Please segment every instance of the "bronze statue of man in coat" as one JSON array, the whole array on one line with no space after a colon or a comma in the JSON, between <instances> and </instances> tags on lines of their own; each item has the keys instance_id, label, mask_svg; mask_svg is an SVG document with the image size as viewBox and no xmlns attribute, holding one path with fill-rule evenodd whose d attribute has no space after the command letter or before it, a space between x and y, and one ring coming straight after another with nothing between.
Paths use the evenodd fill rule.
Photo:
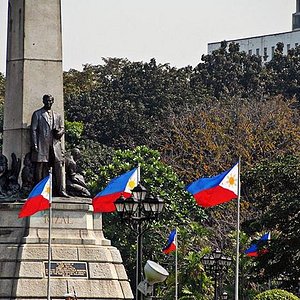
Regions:
<instances>
[{"instance_id":1,"label":"bronze statue of man in coat","mask_svg":"<svg viewBox=\"0 0 300 300\"><path fill-rule=\"evenodd\" d=\"M31 159L34 164L34 179L36 184L49 174L49 168L53 167L53 193L58 196L64 197L68 197L65 191L63 181L63 169L64 157L61 143L61 139L64 133L64 126L62 118L58 113L54 112L51 108L54 102L54 96L47 94L43 96L43 107L33 113L31 123L31 134L32 152Z\"/></svg>"}]
</instances>

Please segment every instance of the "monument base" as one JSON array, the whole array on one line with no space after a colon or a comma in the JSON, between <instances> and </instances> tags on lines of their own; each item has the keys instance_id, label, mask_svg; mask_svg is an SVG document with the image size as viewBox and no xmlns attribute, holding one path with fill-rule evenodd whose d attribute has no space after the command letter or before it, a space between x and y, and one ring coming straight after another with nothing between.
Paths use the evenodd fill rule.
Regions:
<instances>
[{"instance_id":1,"label":"monument base","mask_svg":"<svg viewBox=\"0 0 300 300\"><path fill-rule=\"evenodd\" d=\"M102 214L93 214L90 199L74 198L53 198L52 210L51 251L50 291L51 299L64 299L63 295L68 291L77 293L77 299L95 300L118 299L134 299L119 251L115 247L111 246L110 241L104 238L102 228ZM29 218L19 219L18 214L23 203L18 202L12 203L1 202L0 208L0 299L10 300L15 299L21 300L30 299L40 300L47 299L48 265L48 241L49 215L48 211L39 212Z\"/></svg>"}]
</instances>

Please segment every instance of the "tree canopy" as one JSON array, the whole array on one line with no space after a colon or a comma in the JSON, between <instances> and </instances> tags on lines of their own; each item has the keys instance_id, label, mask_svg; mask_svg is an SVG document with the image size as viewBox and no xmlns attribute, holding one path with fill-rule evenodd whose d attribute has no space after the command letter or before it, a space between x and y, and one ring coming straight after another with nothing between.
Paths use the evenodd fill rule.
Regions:
<instances>
[{"instance_id":1,"label":"tree canopy","mask_svg":"<svg viewBox=\"0 0 300 300\"><path fill-rule=\"evenodd\" d=\"M174 276L171 258L160 253L171 227L179 226L180 292L181 299L211 299L213 290L212 282L205 272L201 259L203 255L218 247L230 256L234 256L236 211L236 200L205 210L197 206L191 196L185 190L185 185L196 179L215 175L229 168L241 157L241 218L243 231L241 235L241 252L249 245L250 241L266 230L272 231L272 240L266 254L251 260L241 254L240 292L243 299L251 299L267 284L270 277L275 283L280 275L283 288L294 292L300 271L299 218L299 151L300 135L299 131L300 47L289 50L287 55L282 54L283 45L279 43L270 62L262 63L261 57L240 52L237 44L228 44L224 41L219 49L210 54L203 55L200 63L195 67L176 68L166 64L158 64L153 58L148 62L133 62L120 58L105 58L102 65L84 65L82 71L72 69L64 73L64 88L67 150L77 146L83 154L79 165L84 172L91 191L95 194L106 185L109 180L141 163L143 184L168 201L164 218L153 223L149 234L145 235L145 257L160 260L171 272L167 282L156 291L164 299L173 299ZM135 246L134 237L127 228L121 232L115 215L104 215L105 233L128 259L126 266L132 281L134 276ZM232 267L228 273L227 292L232 296L234 271ZM5 84L4 75L0 73L0 105L4 96Z\"/></svg>"},{"instance_id":2,"label":"tree canopy","mask_svg":"<svg viewBox=\"0 0 300 300\"><path fill-rule=\"evenodd\" d=\"M259 257L259 262L255 269L260 269L265 271L260 272L261 279L266 280L266 278L282 278L281 283L283 287L292 291L296 289L298 285L298 279L300 272L300 243L299 239L300 229L300 204L299 200L300 194L300 160L299 156L291 155L293 156L278 156L271 161L265 160L259 163L247 173L247 191L251 198L252 206L256 212L255 219L250 219L244 229L251 233L256 230L261 230L270 231L272 237L268 253Z\"/></svg>"},{"instance_id":3,"label":"tree canopy","mask_svg":"<svg viewBox=\"0 0 300 300\"><path fill-rule=\"evenodd\" d=\"M300 299L296 296L284 290L276 289L272 290L271 290L263 292L257 295L254 299L255 300L296 300Z\"/></svg>"},{"instance_id":4,"label":"tree canopy","mask_svg":"<svg viewBox=\"0 0 300 300\"><path fill-rule=\"evenodd\" d=\"M131 62L125 59L111 58L105 59L102 66L85 65L82 72L71 70L65 73L65 97L66 117L70 124L84 124L80 136L81 143L95 143L113 150L112 155L104 156L103 160L109 167L114 151L134 151L128 156L133 161L137 146L145 145L151 155L160 155L160 162L171 167L179 182L189 183L199 177L215 175L233 165L240 156L242 160L242 191L241 214L244 230L246 234L245 243L265 229L275 230L276 243L286 243L285 237L292 230L299 231L299 224L295 223L293 227L281 228L281 218L291 218L290 208L283 206L284 198L294 195L291 185L298 178L281 178L285 189L283 196L276 196L282 208L277 211L264 203L268 197L274 197L271 185L281 186L280 181L274 181L269 172L273 172L279 157L286 158L299 154L299 117L298 104L299 48L293 49L286 56L282 54L282 45L278 44L274 57L269 63L262 63L261 57L240 52L238 45L223 42L221 48L208 55L204 55L199 65L194 68L189 66L177 69L167 64L159 64L153 59L148 62ZM224 205L208 210L199 218L192 214L188 219L188 223L204 226L203 236L210 237L203 243L199 242L196 247L187 241L186 250L180 249L184 253L181 260L187 262L184 269L199 269L194 281L201 280L207 283L202 271L200 256L194 255L194 250L201 254L205 247L222 247L233 256L236 206L233 201ZM245 259L243 273L250 275L264 270L263 274L270 274L275 261L267 259L272 251L265 256L250 262ZM102 176L90 176L93 187L104 186L107 179L112 177L112 173L102 172L100 166L94 164L93 170ZM201 292L197 295L193 281L184 283L181 287L182 296L194 295L195 299L202 299ZM298 262L295 256L287 265L277 263L272 276L286 272L291 265ZM184 198L172 202L172 209L179 220L185 218L181 213ZM250 284L260 284L267 280L263 275L260 280L242 280L245 291ZM263 213L266 208L276 226L271 227ZM162 292L166 298L172 288L167 286ZM295 248L290 248L288 253L299 253L298 243ZM290 163L286 160L281 160L283 171ZM189 229L183 236L189 236L193 231ZM271 168L260 172L256 171L267 166ZM122 172L113 164L112 170ZM156 173L155 177L161 177L162 173ZM209 283L203 287L209 290ZM282 256L275 259L281 262ZM248 245L242 245L243 250ZM124 241L119 240L120 246Z\"/></svg>"}]
</instances>

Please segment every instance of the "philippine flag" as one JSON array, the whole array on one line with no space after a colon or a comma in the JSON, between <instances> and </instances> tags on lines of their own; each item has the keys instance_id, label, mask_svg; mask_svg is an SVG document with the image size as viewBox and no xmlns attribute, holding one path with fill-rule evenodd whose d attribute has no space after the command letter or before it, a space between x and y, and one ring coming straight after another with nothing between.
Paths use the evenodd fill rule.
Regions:
<instances>
[{"instance_id":1,"label":"philippine flag","mask_svg":"<svg viewBox=\"0 0 300 300\"><path fill-rule=\"evenodd\" d=\"M234 167L216 176L209 178L201 178L187 186L187 190L193 195L196 200L197 204L206 207L210 207L215 206L222 203L227 202L238 197L238 196L239 164L237 163Z\"/></svg>"},{"instance_id":2,"label":"philippine flag","mask_svg":"<svg viewBox=\"0 0 300 300\"><path fill-rule=\"evenodd\" d=\"M36 185L29 195L27 200L24 204L18 216L20 218L27 217L32 215L39 211L41 211L46 210L50 208L50 191L51 187L50 176L47 176Z\"/></svg>"},{"instance_id":3,"label":"philippine flag","mask_svg":"<svg viewBox=\"0 0 300 300\"><path fill-rule=\"evenodd\" d=\"M252 257L257 257L260 255L267 253L269 251L266 249L261 248L266 245L269 240L270 240L271 236L270 232L269 232L265 234L257 241L258 242L253 244L244 252L247 256Z\"/></svg>"},{"instance_id":4,"label":"philippine flag","mask_svg":"<svg viewBox=\"0 0 300 300\"><path fill-rule=\"evenodd\" d=\"M137 186L138 182L138 168L136 168L123 174L111 180L105 189L99 193L93 198L92 203L95 212L114 212L116 209L114 203L122 194L126 198L130 197L132 189Z\"/></svg>"},{"instance_id":5,"label":"philippine flag","mask_svg":"<svg viewBox=\"0 0 300 300\"><path fill-rule=\"evenodd\" d=\"M176 234L176 229L174 229L170 234L168 240L167 246L162 250L165 254L169 254L170 253L173 251L175 251L177 247L176 242L176 238L177 232Z\"/></svg>"}]
</instances>

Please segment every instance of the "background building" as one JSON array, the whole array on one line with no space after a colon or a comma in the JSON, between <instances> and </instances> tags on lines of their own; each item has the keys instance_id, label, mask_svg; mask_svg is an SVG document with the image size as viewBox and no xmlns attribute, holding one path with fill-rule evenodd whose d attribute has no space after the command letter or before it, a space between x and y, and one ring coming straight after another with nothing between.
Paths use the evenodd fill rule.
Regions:
<instances>
[{"instance_id":1,"label":"background building","mask_svg":"<svg viewBox=\"0 0 300 300\"><path fill-rule=\"evenodd\" d=\"M232 40L227 40L228 43L234 42L239 44L240 48L240 51L244 51L251 55L253 54L262 56L264 61L269 61L273 57L277 42L282 42L284 45L284 54L287 54L287 52L290 48L294 48L300 45L300 0L296 0L296 12L292 16L293 23L292 24L292 31L285 32L252 37L236 39ZM219 49L221 45L221 41L219 42L208 43L208 54L211 54L213 50Z\"/></svg>"}]
</instances>

